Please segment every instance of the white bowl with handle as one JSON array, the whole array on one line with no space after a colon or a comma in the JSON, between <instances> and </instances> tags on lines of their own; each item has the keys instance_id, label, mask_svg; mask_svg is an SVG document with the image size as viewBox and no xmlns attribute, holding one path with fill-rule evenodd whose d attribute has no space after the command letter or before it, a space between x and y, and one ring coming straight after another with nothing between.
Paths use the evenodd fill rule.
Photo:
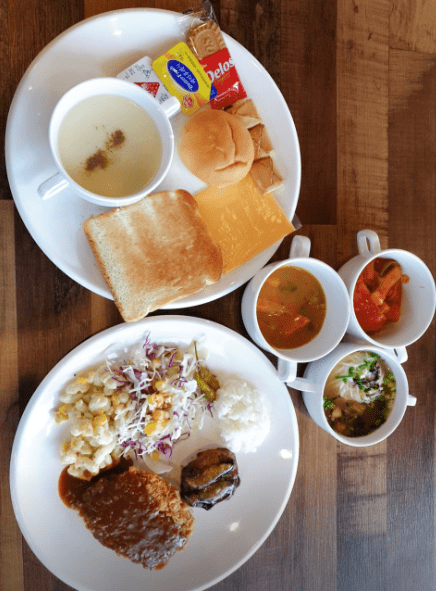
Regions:
<instances>
[{"instance_id":1,"label":"white bowl with handle","mask_svg":"<svg viewBox=\"0 0 436 591\"><path fill-rule=\"evenodd\" d=\"M256 274L248 284L243 295L241 308L243 321L246 328L252 339L262 348L277 356L279 378L283 381L292 381L296 376L297 364L314 360L324 356L334 349L344 336L349 321L350 305L347 290L341 278L333 268L320 260L310 257L311 242L309 238L299 235L294 237L291 246L289 258L279 262L269 264ZM321 329L317 336L307 343L299 347L288 349L281 349L271 346L265 339L260 329L257 318L256 307L259 294L267 278L275 271L283 266L294 266L305 270L314 275L323 288L326 298L326 316Z\"/></svg>"},{"instance_id":2,"label":"white bowl with handle","mask_svg":"<svg viewBox=\"0 0 436 591\"><path fill-rule=\"evenodd\" d=\"M436 303L436 295L435 282L429 269L422 260L410 252L399 249L381 249L378 235L373 230L362 230L357 233L357 243L359 254L342 266L338 272L345 284L349 294L351 311L347 333L353 337L360 339L374 346L399 350L406 347L420 338L428 328L434 316ZM358 321L355 313L353 303L354 293L357 281L364 268L377 257L396 260L401 266L403 274L409 276L409 282L402 285L402 298L400 319L387 325L381 332L370 335L363 330ZM406 354L402 350L401 358Z\"/></svg>"},{"instance_id":3,"label":"white bowl with handle","mask_svg":"<svg viewBox=\"0 0 436 591\"><path fill-rule=\"evenodd\" d=\"M342 342L330 353L321 359L309 363L302 378L297 378L291 382L287 382L288 386L302 391L303 400L308 411L315 423L342 443L355 447L364 447L377 444L393 433L403 419L407 406L414 406L417 401L415 397L410 395L407 377L401 365L404 360L399 357L394 350L358 343L348 343ZM370 351L380 356L390 368L395 377L396 387L395 401L392 409L386 421L378 428L367 435L356 437L347 437L336 432L329 424L324 411L324 398L327 379L334 368L343 358L357 351Z\"/></svg>"}]
</instances>

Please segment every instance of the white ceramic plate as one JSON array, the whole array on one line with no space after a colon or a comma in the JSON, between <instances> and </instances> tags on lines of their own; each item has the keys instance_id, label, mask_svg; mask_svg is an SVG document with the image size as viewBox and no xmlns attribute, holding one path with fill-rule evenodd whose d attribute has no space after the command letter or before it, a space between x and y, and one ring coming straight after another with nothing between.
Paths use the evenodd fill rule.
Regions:
<instances>
[{"instance_id":1,"label":"white ceramic plate","mask_svg":"<svg viewBox=\"0 0 436 591\"><path fill-rule=\"evenodd\" d=\"M299 452L298 428L295 412L287 388L278 380L275 368L257 348L237 333L210 321L180 316L157 316L132 324L123 324L109 329L85 341L60 361L42 382L32 397L20 421L12 450L10 474L11 494L16 517L22 532L32 550L47 568L67 584L80 591L148 591L200 591L218 582L242 565L262 544L275 526L287 504L296 475ZM57 426L53 419L53 409L58 405L60 389L78 372L104 359L108 348L141 343L149 330L151 340L181 344L187 344L203 335L209 352L208 367L219 376L236 374L250 382L265 394L271 405L271 431L255 453L236 454L242 482L232 498L217 505L212 510L194 509L195 530L184 550L173 556L165 568L159 571L151 571L120 557L97 542L85 527L77 512L66 507L58 497L58 478L63 468L59 458L59 447L67 435L68 425ZM177 446L179 457L185 457L202 448L223 444L211 420L203 430Z\"/></svg>"},{"instance_id":2,"label":"white ceramic plate","mask_svg":"<svg viewBox=\"0 0 436 591\"><path fill-rule=\"evenodd\" d=\"M37 195L36 188L56 171L48 143L48 126L51 113L57 101L72 86L89 78L116 75L145 55L155 58L182 39L176 13L151 9L131 9L105 13L78 23L54 39L32 62L18 87L9 112L6 133L6 162L9 181L16 206L28 230L43 252L65 273L83 286L100 295L112 299L111 294L95 261L82 229L83 220L106 210L67 193L43 202ZM254 99L275 147L275 161L285 180L284 188L276 192L276 196L289 219L293 218L299 194L301 169L298 139L293 121L283 96L272 79L260 63L245 48L226 35L226 41L248 95ZM271 257L278 247L277 243L255 258L226 276L216 285L208 287L191 297L166 306L166 308L182 308L208 302L229 293L250 279ZM186 189L194 194L203 188L203 184L187 170L176 156L168 176L158 189ZM186 118L181 113L173 121L176 138Z\"/></svg>"}]
</instances>

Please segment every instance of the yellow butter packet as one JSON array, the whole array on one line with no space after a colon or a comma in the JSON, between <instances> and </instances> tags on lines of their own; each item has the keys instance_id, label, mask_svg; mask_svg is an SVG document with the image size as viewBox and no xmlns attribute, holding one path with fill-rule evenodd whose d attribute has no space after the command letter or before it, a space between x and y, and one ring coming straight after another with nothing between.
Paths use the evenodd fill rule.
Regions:
<instances>
[{"instance_id":1,"label":"yellow butter packet","mask_svg":"<svg viewBox=\"0 0 436 591\"><path fill-rule=\"evenodd\" d=\"M186 115L191 115L208 103L216 96L217 92L209 77L195 56L191 51L186 43L180 42L152 62L153 69L161 80L169 92L178 98L180 102L182 112Z\"/></svg>"}]
</instances>

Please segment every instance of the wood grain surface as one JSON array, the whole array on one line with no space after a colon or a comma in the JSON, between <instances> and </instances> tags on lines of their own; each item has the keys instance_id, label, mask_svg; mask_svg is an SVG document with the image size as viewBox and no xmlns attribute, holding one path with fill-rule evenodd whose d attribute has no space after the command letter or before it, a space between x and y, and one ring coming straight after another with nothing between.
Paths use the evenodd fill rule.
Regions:
<instances>
[{"instance_id":1,"label":"wood grain surface","mask_svg":"<svg viewBox=\"0 0 436 591\"><path fill-rule=\"evenodd\" d=\"M378 232L383 247L407 249L423 259L436 276L436 4L429 0L218 0L213 2L222 29L243 44L268 70L284 96L296 124L302 156L302 182L297 214L303 226L298 232L312 239L312 254L337 269L357 252L356 232L367 227ZM409 359L404 365L411 393L419 399L415 408L409 408L399 428L386 441L369 448L357 449L342 445L315 425L305 410L300 392L288 390L297 412L300 435L300 458L296 481L288 504L277 526L257 553L233 574L210 589L216 591L432 591L436 588L435 521L435 454L436 334L434 321L423 337L408 348ZM125 0L0 0L0 128L2 135L0 169L0 591L66 591L70 588L45 569L21 537L11 506L8 477L10 452L19 418L40 381L66 353L93 334L122 321L113 303L89 292L58 270L36 245L16 211L7 178L3 140L9 107L18 83L33 59L54 37L81 20L109 10L146 6L180 12L192 6L191 0L129 1ZM247 336L239 313L243 286L220 300L179 312L213 320ZM286 258L291 240L287 237L273 259Z\"/></svg>"}]
</instances>

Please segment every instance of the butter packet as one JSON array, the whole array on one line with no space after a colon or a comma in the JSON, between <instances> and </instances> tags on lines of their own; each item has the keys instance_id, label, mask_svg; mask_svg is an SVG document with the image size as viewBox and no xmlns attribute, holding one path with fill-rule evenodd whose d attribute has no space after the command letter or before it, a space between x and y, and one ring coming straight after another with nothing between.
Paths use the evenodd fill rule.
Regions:
<instances>
[{"instance_id":1,"label":"butter packet","mask_svg":"<svg viewBox=\"0 0 436 591\"><path fill-rule=\"evenodd\" d=\"M170 93L179 99L181 106L181 111L186 115L190 116L202 107L210 102L218 94L215 87L199 62L186 43L180 42L153 61L152 66L155 72Z\"/></svg>"}]
</instances>

